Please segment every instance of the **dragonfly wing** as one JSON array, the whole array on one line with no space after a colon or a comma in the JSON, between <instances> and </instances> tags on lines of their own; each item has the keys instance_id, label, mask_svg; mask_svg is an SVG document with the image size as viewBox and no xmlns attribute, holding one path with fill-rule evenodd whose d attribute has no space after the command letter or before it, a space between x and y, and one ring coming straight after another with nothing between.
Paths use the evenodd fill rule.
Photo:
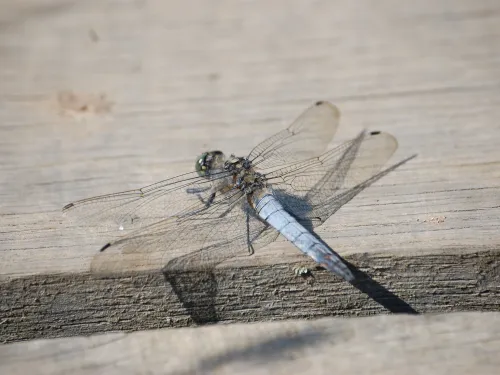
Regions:
<instances>
[{"instance_id":1,"label":"dragonfly wing","mask_svg":"<svg viewBox=\"0 0 500 375\"><path fill-rule=\"evenodd\" d=\"M211 269L222 262L233 257L248 255L274 241L280 235L277 231L258 216L253 208L249 206L243 195L239 204L226 214L211 223L211 227L209 231L205 233L206 237L202 247L198 251L192 252L180 257L175 258L169 261L164 268L164 272L169 272L183 270L192 269L204 270Z\"/></svg>"},{"instance_id":2,"label":"dragonfly wing","mask_svg":"<svg viewBox=\"0 0 500 375\"><path fill-rule=\"evenodd\" d=\"M359 184L349 189L345 189L343 193L338 194L321 204L314 207L312 211L303 218L306 223L310 223L311 227L313 228L322 224L332 215L343 206L365 189L378 180L389 173L416 156L415 154L385 169Z\"/></svg>"},{"instance_id":3,"label":"dragonfly wing","mask_svg":"<svg viewBox=\"0 0 500 375\"><path fill-rule=\"evenodd\" d=\"M95 274L107 275L147 269L158 269L167 264L165 270L183 270L208 269L225 260L234 256L248 254L249 243L256 247L261 247L274 240L278 235L272 236L273 229L257 217L253 209L249 207L244 198L244 193L235 189L218 198L207 208L193 215L181 217L171 217L132 232L127 236L109 244L104 251L95 256L91 265L91 272Z\"/></svg>"},{"instance_id":4,"label":"dragonfly wing","mask_svg":"<svg viewBox=\"0 0 500 375\"><path fill-rule=\"evenodd\" d=\"M243 193L233 190L224 194L220 194L208 207L204 206L198 211L177 216L170 217L138 229L123 237L105 246L103 251L95 256L91 265L91 272L99 274L111 274L137 270L161 268L163 260L176 255L176 251L193 252L205 246L207 238L211 232L213 225L218 223L218 218L230 212L232 207L232 202L239 199Z\"/></svg>"},{"instance_id":5,"label":"dragonfly wing","mask_svg":"<svg viewBox=\"0 0 500 375\"><path fill-rule=\"evenodd\" d=\"M288 212L294 215L304 226L312 228L321 224L337 210L361 191L366 185L380 170L397 149L397 141L391 134L380 132L362 132L356 138L341 145L317 157L282 168L265 175L273 188L274 193Z\"/></svg>"},{"instance_id":6,"label":"dragonfly wing","mask_svg":"<svg viewBox=\"0 0 500 375\"><path fill-rule=\"evenodd\" d=\"M138 189L94 197L77 201L66 205L63 209L63 214L69 218L74 225L92 229L98 232L103 231L118 234L125 234L173 216L203 208L210 197L215 180L226 178L229 174L220 172L214 174L211 179L201 177L195 172L191 172Z\"/></svg>"},{"instance_id":7,"label":"dragonfly wing","mask_svg":"<svg viewBox=\"0 0 500 375\"><path fill-rule=\"evenodd\" d=\"M253 149L248 157L254 166L263 169L275 167L288 164L320 155L324 152L332 139L338 127L340 115L340 113L336 106L328 102L318 102L309 108L303 113L286 129L276 134L262 142Z\"/></svg>"},{"instance_id":8,"label":"dragonfly wing","mask_svg":"<svg viewBox=\"0 0 500 375\"><path fill-rule=\"evenodd\" d=\"M127 236L109 244L104 250L95 255L92 261L90 269L93 274L107 275L118 274L126 272L156 269L161 268L165 252L171 249L175 249L177 245L181 246L185 252L190 250L185 245L190 245L192 252L203 243L202 237L206 227L204 227L192 220L186 220L180 221L175 218L168 218L152 225L136 230Z\"/></svg>"}]
</instances>

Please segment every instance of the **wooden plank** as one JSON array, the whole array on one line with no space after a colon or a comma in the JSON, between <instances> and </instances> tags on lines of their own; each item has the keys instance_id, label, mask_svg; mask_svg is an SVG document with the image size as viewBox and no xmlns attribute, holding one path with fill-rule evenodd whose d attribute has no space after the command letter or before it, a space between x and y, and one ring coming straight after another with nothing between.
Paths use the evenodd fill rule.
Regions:
<instances>
[{"instance_id":1,"label":"wooden plank","mask_svg":"<svg viewBox=\"0 0 500 375\"><path fill-rule=\"evenodd\" d=\"M499 310L499 300L500 132L500 50L500 4L496 1L406 1L386 0L371 4L361 1L299 1L235 3L231 1L197 2L164 1L82 2L46 0L20 5L12 0L1 19L0 106L0 248L0 338L6 341L41 337L219 321L245 321L331 315L363 315L389 311ZM338 141L348 139L365 127L390 132L398 138L400 147L392 162L413 154L419 155L360 194L318 230L319 234L361 272L362 283L352 287L323 272L316 272L314 283L293 277L292 266L309 262L292 245L280 240L253 256L226 262L212 274L182 274L166 280L156 269L105 280L86 275L92 257L106 240L85 228L72 228L61 216L60 207L76 199L145 185L193 169L193 157L210 148L245 154L259 141L288 125L301 111L318 99L330 100L339 106L343 114Z\"/></svg>"},{"instance_id":2,"label":"wooden plank","mask_svg":"<svg viewBox=\"0 0 500 375\"><path fill-rule=\"evenodd\" d=\"M260 374L265 373L282 374L299 373L330 374L333 369L344 374L425 374L497 374L500 361L498 354L500 347L500 313L454 313L424 316L382 316L354 319L327 318L314 321L293 321L268 323L223 325L199 328L167 329L127 334L120 333L15 343L0 347L0 370L7 374L85 374L104 373L108 374L137 373L185 374L202 373L233 374Z\"/></svg>"}]
</instances>

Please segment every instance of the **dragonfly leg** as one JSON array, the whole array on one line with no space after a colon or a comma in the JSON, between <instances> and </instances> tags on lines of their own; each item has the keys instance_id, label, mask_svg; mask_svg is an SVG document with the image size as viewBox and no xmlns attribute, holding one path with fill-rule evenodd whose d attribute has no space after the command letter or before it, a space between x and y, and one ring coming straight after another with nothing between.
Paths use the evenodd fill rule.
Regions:
<instances>
[{"instance_id":1,"label":"dragonfly leg","mask_svg":"<svg viewBox=\"0 0 500 375\"><path fill-rule=\"evenodd\" d=\"M216 194L217 193L213 192L206 201L198 194L197 196L202 203L204 204L206 208L209 208L210 206L213 202L215 198Z\"/></svg>"},{"instance_id":2,"label":"dragonfly leg","mask_svg":"<svg viewBox=\"0 0 500 375\"><path fill-rule=\"evenodd\" d=\"M248 250L249 256L252 256L255 252L253 247L251 243L248 243Z\"/></svg>"},{"instance_id":3,"label":"dragonfly leg","mask_svg":"<svg viewBox=\"0 0 500 375\"><path fill-rule=\"evenodd\" d=\"M206 191L210 189L210 187L205 187L203 188L188 188L186 189L186 193L191 194L198 194Z\"/></svg>"},{"instance_id":4,"label":"dragonfly leg","mask_svg":"<svg viewBox=\"0 0 500 375\"><path fill-rule=\"evenodd\" d=\"M216 193L215 192L211 193L208 199L208 200L203 199L201 193L206 191L210 189L211 188L188 188L190 189L186 189L186 193L191 194L195 194L200 201L208 208L213 202L215 198Z\"/></svg>"},{"instance_id":5,"label":"dragonfly leg","mask_svg":"<svg viewBox=\"0 0 500 375\"><path fill-rule=\"evenodd\" d=\"M210 196L206 203L204 202L208 208L211 204L212 204L215 198L216 194L214 191Z\"/></svg>"},{"instance_id":6,"label":"dragonfly leg","mask_svg":"<svg viewBox=\"0 0 500 375\"><path fill-rule=\"evenodd\" d=\"M246 223L247 229L246 227L247 239L247 243L248 251L250 256L254 254L255 252L251 242L250 235L250 216L249 212L246 212Z\"/></svg>"}]
</instances>

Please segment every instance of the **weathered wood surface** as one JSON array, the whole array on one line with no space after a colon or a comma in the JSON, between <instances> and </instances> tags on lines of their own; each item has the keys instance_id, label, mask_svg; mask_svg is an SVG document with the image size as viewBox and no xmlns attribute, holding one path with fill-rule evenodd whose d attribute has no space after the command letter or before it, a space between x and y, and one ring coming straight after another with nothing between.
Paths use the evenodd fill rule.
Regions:
<instances>
[{"instance_id":1,"label":"weathered wood surface","mask_svg":"<svg viewBox=\"0 0 500 375\"><path fill-rule=\"evenodd\" d=\"M354 319L327 318L313 321L294 321L195 328L153 330L128 334L121 333L14 343L0 347L0 371L5 374L93 374L97 373L116 374L264 374L297 374L301 373L328 374L335 372L345 374L497 374L500 363L500 313L453 313L444 315L412 316L382 316Z\"/></svg>"},{"instance_id":2,"label":"weathered wood surface","mask_svg":"<svg viewBox=\"0 0 500 375\"><path fill-rule=\"evenodd\" d=\"M123 329L129 330L218 321L248 321L332 315L363 315L389 311L499 310L500 121L500 2L496 1L362 1L202 2L167 1L79 2L47 0L30 3L6 2L0 17L0 276L0 338L6 341ZM398 138L400 147L392 162L413 154L419 155L360 194L318 230L319 235L363 273L357 289L324 272L316 272L314 284L295 278L291 269L295 264L313 265L292 246L281 240L253 256L225 263L213 274L186 274L167 280L156 270L110 279L98 279L87 274L89 263L104 239L69 227L59 211L64 204L80 198L143 186L193 168L193 157L210 148L245 153L256 143L288 125L301 111L318 99L330 100L340 107L343 117L337 140L344 140L367 128L390 132Z\"/></svg>"}]
</instances>

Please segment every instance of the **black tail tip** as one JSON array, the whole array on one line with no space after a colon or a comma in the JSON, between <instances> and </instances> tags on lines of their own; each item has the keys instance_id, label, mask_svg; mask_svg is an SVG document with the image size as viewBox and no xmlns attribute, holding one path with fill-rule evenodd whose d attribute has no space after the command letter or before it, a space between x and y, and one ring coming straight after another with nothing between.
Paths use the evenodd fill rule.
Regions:
<instances>
[{"instance_id":1,"label":"black tail tip","mask_svg":"<svg viewBox=\"0 0 500 375\"><path fill-rule=\"evenodd\" d=\"M373 131L369 133L371 134L369 135L378 135L382 132L378 131Z\"/></svg>"},{"instance_id":2,"label":"black tail tip","mask_svg":"<svg viewBox=\"0 0 500 375\"><path fill-rule=\"evenodd\" d=\"M111 243L108 243L102 247L99 251L102 252L111 246Z\"/></svg>"}]
</instances>

